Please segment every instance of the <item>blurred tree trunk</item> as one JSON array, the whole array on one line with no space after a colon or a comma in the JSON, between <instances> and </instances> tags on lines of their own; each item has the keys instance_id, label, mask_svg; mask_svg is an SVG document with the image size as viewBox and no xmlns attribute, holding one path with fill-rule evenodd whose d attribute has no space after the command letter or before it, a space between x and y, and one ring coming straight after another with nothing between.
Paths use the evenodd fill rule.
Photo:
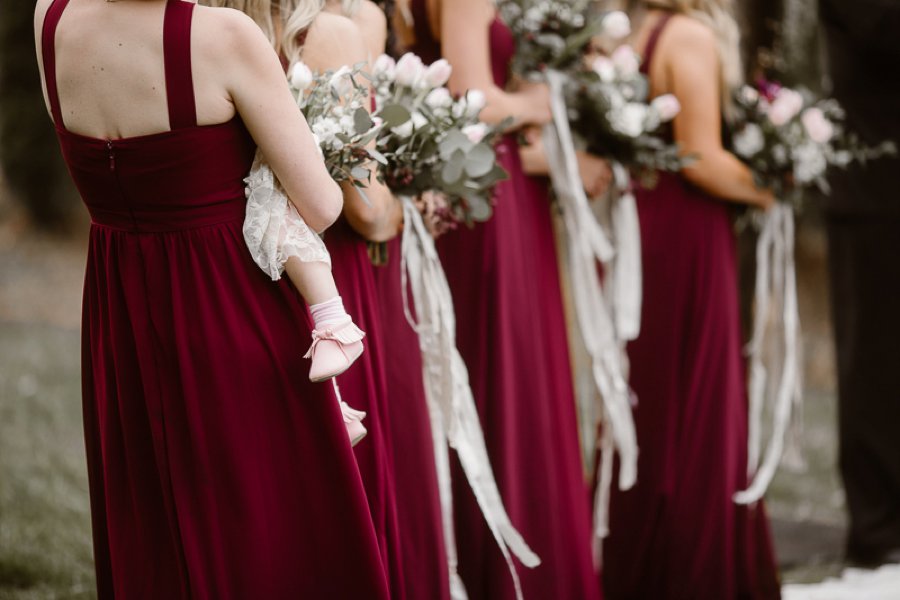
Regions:
<instances>
[{"instance_id":1,"label":"blurred tree trunk","mask_svg":"<svg viewBox=\"0 0 900 600\"><path fill-rule=\"evenodd\" d=\"M0 18L0 164L13 197L25 207L36 225L50 229L64 228L75 214L77 196L64 166L53 127L44 105L33 39L33 2L11 0L4 3Z\"/></svg>"}]
</instances>

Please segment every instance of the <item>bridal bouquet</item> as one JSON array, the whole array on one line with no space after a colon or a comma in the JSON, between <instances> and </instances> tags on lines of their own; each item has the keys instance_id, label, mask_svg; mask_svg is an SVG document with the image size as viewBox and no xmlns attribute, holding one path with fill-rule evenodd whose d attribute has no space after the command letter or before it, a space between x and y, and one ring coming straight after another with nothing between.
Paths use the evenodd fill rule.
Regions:
<instances>
[{"instance_id":1,"label":"bridal bouquet","mask_svg":"<svg viewBox=\"0 0 900 600\"><path fill-rule=\"evenodd\" d=\"M511 30L516 40L516 52L511 64L511 70L514 75L531 79L538 77L547 70L569 71L580 66L593 41L597 42L621 40L631 32L629 18L621 11L594 13L591 0L504 0L499 7L501 18Z\"/></svg>"},{"instance_id":2,"label":"bridal bouquet","mask_svg":"<svg viewBox=\"0 0 900 600\"><path fill-rule=\"evenodd\" d=\"M853 133L845 130L845 112L834 99L816 99L806 92L792 89L770 82L761 82L757 88L745 86L735 92L736 115L730 149L750 167L759 186L771 188L779 199L796 204L803 189L815 186L824 193L830 192L825 176L828 166L845 168L855 161L864 162L885 155L897 153L893 142L887 141L873 147L867 146Z\"/></svg>"},{"instance_id":3,"label":"bridal bouquet","mask_svg":"<svg viewBox=\"0 0 900 600\"><path fill-rule=\"evenodd\" d=\"M381 130L380 126L370 115L366 108L370 100L370 91L359 66L342 68L315 75L303 62L298 62L291 70L290 83L298 103L313 133L332 178L339 182L349 181L358 188L365 188L372 176L370 165L372 160L382 162L383 158L378 152L368 147L377 137Z\"/></svg>"},{"instance_id":4,"label":"bridal bouquet","mask_svg":"<svg viewBox=\"0 0 900 600\"><path fill-rule=\"evenodd\" d=\"M648 80L639 71L639 58L629 46L623 45L616 49L611 57L598 56L589 68L584 68L571 74L566 89L566 103L569 108L571 127L576 140L589 152L626 166L647 184L651 184L653 175L658 171L677 171L685 164L677 146L662 136L663 126L678 114L680 107L677 99L670 94L662 95L648 102Z\"/></svg>"},{"instance_id":5,"label":"bridal bouquet","mask_svg":"<svg viewBox=\"0 0 900 600\"><path fill-rule=\"evenodd\" d=\"M462 223L469 225L489 219L492 213L492 189L508 175L497 163L493 145L502 134L504 124L492 127L480 122L479 115L485 103L484 93L471 91L461 98L454 98L445 86L452 69L447 61L440 60L426 67L418 56L409 52L396 62L385 54L375 61L371 78L376 94L375 120L380 124L376 149L383 158L379 176L395 194L418 199L417 205L432 234L439 234Z\"/></svg>"}]
</instances>

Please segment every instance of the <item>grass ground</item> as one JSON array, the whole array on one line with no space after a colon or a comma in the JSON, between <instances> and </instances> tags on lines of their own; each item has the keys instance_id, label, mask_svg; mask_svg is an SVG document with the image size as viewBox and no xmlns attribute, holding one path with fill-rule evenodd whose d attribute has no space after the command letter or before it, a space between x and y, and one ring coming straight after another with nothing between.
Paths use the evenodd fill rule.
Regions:
<instances>
[{"instance_id":1,"label":"grass ground","mask_svg":"<svg viewBox=\"0 0 900 600\"><path fill-rule=\"evenodd\" d=\"M30 234L0 211L0 600L86 599L94 597L88 501L80 412L79 337L80 292L86 243L83 236L68 240ZM808 463L802 470L781 469L767 499L785 580L791 582L815 581L839 571L843 526L843 499L835 472L834 399L827 326L821 258L807 251L801 299L801 309L806 320L807 373L811 375L804 415L803 455Z\"/></svg>"}]
</instances>

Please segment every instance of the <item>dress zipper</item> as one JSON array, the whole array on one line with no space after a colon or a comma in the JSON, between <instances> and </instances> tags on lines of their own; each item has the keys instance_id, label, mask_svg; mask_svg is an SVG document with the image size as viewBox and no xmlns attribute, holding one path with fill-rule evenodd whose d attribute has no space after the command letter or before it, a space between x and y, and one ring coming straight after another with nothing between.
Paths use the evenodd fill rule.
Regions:
<instances>
[{"instance_id":1,"label":"dress zipper","mask_svg":"<svg viewBox=\"0 0 900 600\"><path fill-rule=\"evenodd\" d=\"M115 156L113 143L111 140L107 142L107 147L109 155L109 165L110 171L115 171L116 166L115 163Z\"/></svg>"}]
</instances>

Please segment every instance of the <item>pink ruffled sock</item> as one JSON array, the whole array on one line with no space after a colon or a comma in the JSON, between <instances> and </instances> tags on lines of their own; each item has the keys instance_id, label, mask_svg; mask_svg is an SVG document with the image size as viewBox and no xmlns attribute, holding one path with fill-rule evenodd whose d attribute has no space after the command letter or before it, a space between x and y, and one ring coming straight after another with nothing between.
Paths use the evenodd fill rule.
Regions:
<instances>
[{"instance_id":1,"label":"pink ruffled sock","mask_svg":"<svg viewBox=\"0 0 900 600\"><path fill-rule=\"evenodd\" d=\"M316 330L322 330L326 328L330 325L335 325L342 324L351 320L344 307L341 296L337 296L319 304L310 305L309 309L315 324Z\"/></svg>"}]
</instances>

